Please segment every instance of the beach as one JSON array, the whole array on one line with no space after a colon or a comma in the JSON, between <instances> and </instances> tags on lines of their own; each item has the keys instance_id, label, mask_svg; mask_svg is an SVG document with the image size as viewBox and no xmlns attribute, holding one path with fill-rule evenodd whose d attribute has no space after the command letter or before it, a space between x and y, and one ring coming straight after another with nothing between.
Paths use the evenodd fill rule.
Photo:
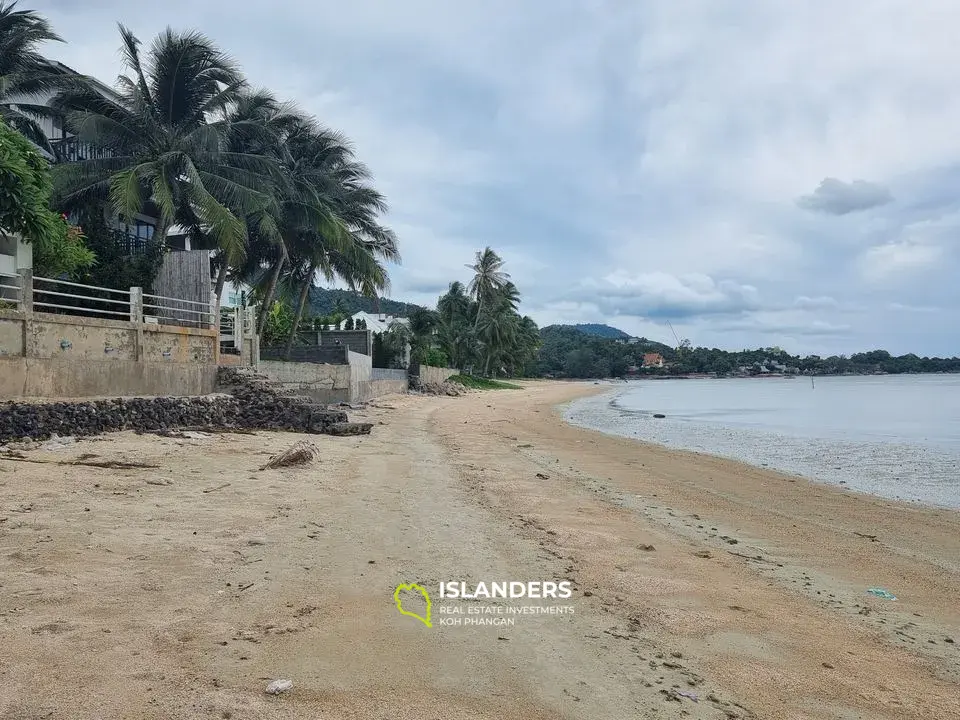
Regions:
<instances>
[{"instance_id":1,"label":"beach","mask_svg":"<svg viewBox=\"0 0 960 720\"><path fill-rule=\"evenodd\" d=\"M196 434L183 438L121 433L0 459L0 713L5 718L528 718L787 718L799 720L960 717L960 513L865 495L725 459L651 445L567 425L561 405L611 388L590 383L540 382L459 397L390 396L349 412L351 420L375 423L370 437L313 437L320 458L309 466L260 471L267 458L304 437L288 433ZM441 609L455 606L434 596L433 627L397 612L393 594L399 584L416 583L434 592L442 581L570 582L569 600L461 602L466 618L469 608L570 607L572 612L518 615L514 624L441 625ZM49 463L82 457L138 462L153 467L116 469ZM292 679L293 689L274 698L263 691L273 679ZM896 600L867 593L872 588L893 594Z\"/></svg>"}]
</instances>

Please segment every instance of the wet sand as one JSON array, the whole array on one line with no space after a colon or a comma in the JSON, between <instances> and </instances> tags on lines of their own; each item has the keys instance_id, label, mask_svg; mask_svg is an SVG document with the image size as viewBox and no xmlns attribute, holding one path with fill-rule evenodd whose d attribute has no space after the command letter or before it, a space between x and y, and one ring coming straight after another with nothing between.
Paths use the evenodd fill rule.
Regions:
<instances>
[{"instance_id":1,"label":"wet sand","mask_svg":"<svg viewBox=\"0 0 960 720\"><path fill-rule=\"evenodd\" d=\"M960 718L960 514L871 498L723 460L641 444L565 425L556 405L599 388L591 385L534 382L523 390L478 393L458 398L390 396L350 418L378 422L369 438L314 437L322 458L311 467L258 471L265 458L302 437L293 434L213 435L182 440L122 433L56 450L23 452L33 460L63 460L94 453L100 459L140 460L158 468L111 470L0 459L0 717L141 718L782 718ZM395 610L393 588L414 581L434 590L442 580L565 580L573 583L573 615L519 618L511 627L427 627ZM290 677L295 689L276 698L263 694L268 681ZM896 593L895 602L865 594L870 586Z\"/></svg>"}]
</instances>

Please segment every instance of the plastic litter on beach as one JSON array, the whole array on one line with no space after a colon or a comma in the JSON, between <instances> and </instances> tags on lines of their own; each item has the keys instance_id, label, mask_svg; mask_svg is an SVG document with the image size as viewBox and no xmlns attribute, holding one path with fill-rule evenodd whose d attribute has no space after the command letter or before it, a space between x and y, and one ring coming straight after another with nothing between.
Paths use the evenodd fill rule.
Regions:
<instances>
[{"instance_id":1,"label":"plastic litter on beach","mask_svg":"<svg viewBox=\"0 0 960 720\"><path fill-rule=\"evenodd\" d=\"M270 683L265 690L266 694L277 695L290 690L293 688L293 681L286 679L279 679Z\"/></svg>"},{"instance_id":2,"label":"plastic litter on beach","mask_svg":"<svg viewBox=\"0 0 960 720\"><path fill-rule=\"evenodd\" d=\"M893 594L886 590L881 588L868 588L867 593L884 599L891 600L895 600L897 599Z\"/></svg>"}]
</instances>

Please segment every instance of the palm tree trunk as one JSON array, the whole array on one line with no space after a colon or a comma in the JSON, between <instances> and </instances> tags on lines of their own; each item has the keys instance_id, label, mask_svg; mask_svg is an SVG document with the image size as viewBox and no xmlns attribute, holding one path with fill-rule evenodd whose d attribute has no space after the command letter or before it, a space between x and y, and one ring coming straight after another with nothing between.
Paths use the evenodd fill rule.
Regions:
<instances>
[{"instance_id":1,"label":"palm tree trunk","mask_svg":"<svg viewBox=\"0 0 960 720\"><path fill-rule=\"evenodd\" d=\"M315 264L311 263L308 274L304 281L300 294L297 308L288 340L285 351L285 356L288 361L291 355L292 347L296 337L299 325L302 319L316 269Z\"/></svg>"},{"instance_id":2,"label":"palm tree trunk","mask_svg":"<svg viewBox=\"0 0 960 720\"><path fill-rule=\"evenodd\" d=\"M285 255L281 254L274 264L268 281L268 285L263 298L257 321L257 332L259 336L263 335L266 321L273 299L285 259Z\"/></svg>"},{"instance_id":3,"label":"palm tree trunk","mask_svg":"<svg viewBox=\"0 0 960 720\"><path fill-rule=\"evenodd\" d=\"M228 263L226 257L224 257L222 265L218 270L215 287L215 294L218 309L222 301L222 294L224 289L228 271Z\"/></svg>"}]
</instances>

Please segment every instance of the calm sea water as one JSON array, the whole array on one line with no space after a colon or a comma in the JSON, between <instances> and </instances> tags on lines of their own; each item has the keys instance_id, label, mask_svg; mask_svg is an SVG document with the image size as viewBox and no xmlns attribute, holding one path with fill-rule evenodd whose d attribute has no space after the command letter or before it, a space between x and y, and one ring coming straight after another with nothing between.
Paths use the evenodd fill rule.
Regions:
<instances>
[{"instance_id":1,"label":"calm sea water","mask_svg":"<svg viewBox=\"0 0 960 720\"><path fill-rule=\"evenodd\" d=\"M574 402L566 411L567 421L586 427L674 447L727 457L890 498L960 509L960 375L817 377L813 388L810 378L780 378L713 380L646 380L617 386L613 393ZM665 419L653 419L654 412L666 415Z\"/></svg>"}]
</instances>

